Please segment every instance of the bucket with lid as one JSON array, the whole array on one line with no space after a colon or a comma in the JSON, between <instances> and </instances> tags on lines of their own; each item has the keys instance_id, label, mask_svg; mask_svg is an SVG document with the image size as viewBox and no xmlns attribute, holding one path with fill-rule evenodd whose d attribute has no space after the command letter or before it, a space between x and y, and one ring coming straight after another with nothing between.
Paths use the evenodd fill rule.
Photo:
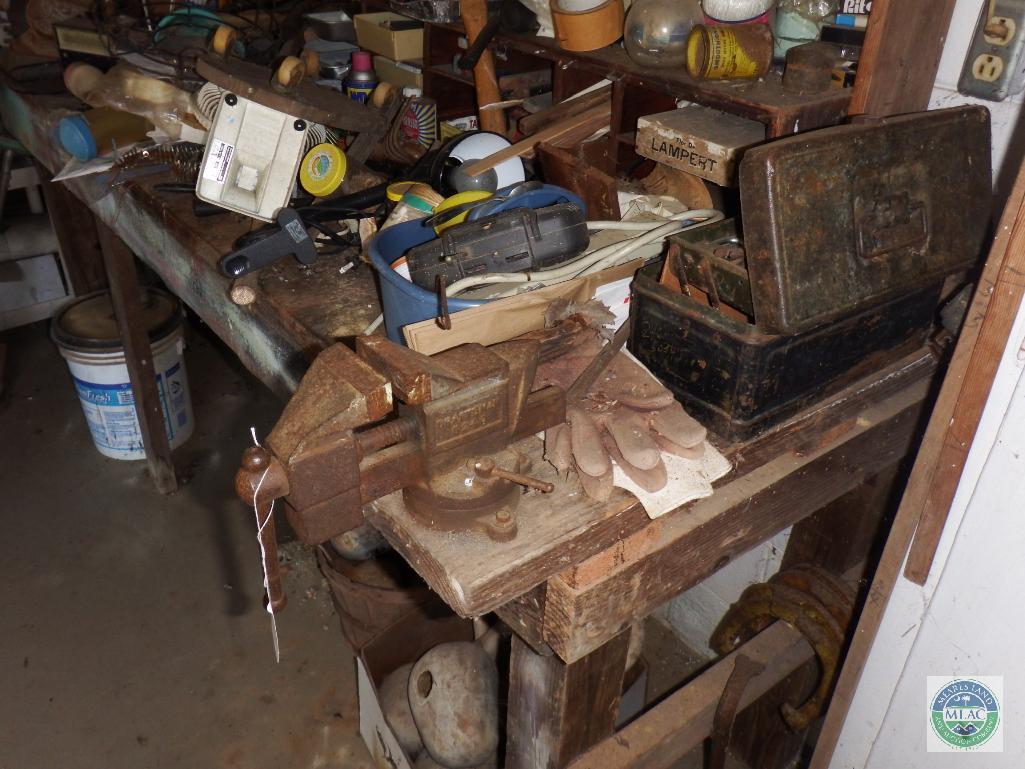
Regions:
<instances>
[{"instance_id":1,"label":"bucket with lid","mask_svg":"<svg viewBox=\"0 0 1025 769\"><path fill-rule=\"evenodd\" d=\"M53 318L50 334L66 361L96 448L105 456L122 460L140 460L146 457L119 330L109 293L101 291L78 298L65 305ZM143 318L148 330L154 371L169 444L172 449L182 445L192 433L194 426L192 407L183 357L184 346L181 309L177 299L163 291L148 289L144 294Z\"/></svg>"}]
</instances>

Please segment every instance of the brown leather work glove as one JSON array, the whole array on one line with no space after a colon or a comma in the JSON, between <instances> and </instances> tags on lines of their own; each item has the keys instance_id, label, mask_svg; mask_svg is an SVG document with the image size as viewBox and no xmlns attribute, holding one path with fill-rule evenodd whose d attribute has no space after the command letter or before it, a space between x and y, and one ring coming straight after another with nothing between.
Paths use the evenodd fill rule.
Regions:
<instances>
[{"instance_id":1,"label":"brown leather work glove","mask_svg":"<svg viewBox=\"0 0 1025 769\"><path fill-rule=\"evenodd\" d=\"M662 451L695 460L703 455L706 430L685 412L670 391L621 351L592 385L586 397L575 403L567 403L567 423L550 428L545 434L545 457L564 475L571 466L576 469L585 493L595 500L604 501L610 496L613 485L612 460L640 487L651 492L665 488L667 477ZM602 347L598 337L573 352L539 366L534 386L555 385L568 389Z\"/></svg>"}]
</instances>

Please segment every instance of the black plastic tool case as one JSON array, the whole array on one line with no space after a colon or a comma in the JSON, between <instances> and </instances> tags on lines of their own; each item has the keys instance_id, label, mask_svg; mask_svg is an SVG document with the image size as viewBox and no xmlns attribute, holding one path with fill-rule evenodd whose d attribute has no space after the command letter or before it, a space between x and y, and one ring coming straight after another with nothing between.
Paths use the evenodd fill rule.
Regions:
<instances>
[{"instance_id":1,"label":"black plastic tool case","mask_svg":"<svg viewBox=\"0 0 1025 769\"><path fill-rule=\"evenodd\" d=\"M444 230L437 239L411 249L406 256L412 281L423 288L434 291L437 275L443 275L448 286L461 278L488 273L550 269L582 253L590 243L584 212L573 203L562 203L537 209L516 208L474 221L468 221Z\"/></svg>"},{"instance_id":2,"label":"black plastic tool case","mask_svg":"<svg viewBox=\"0 0 1025 769\"><path fill-rule=\"evenodd\" d=\"M918 348L931 330L943 281L948 275L971 268L981 257L989 219L991 196L989 114L984 108L967 107L901 116L824 129L771 142L747 151L740 166L741 222L730 220L671 238L666 264L643 269L635 279L630 350L669 386L692 414L726 439L746 439L784 420L812 402Z\"/></svg>"}]
</instances>

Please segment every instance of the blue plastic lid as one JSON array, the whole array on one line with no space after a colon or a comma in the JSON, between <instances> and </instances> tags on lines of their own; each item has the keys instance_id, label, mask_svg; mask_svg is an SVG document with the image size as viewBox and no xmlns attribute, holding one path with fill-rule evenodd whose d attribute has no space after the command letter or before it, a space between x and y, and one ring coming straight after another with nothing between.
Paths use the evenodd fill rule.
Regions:
<instances>
[{"instance_id":1,"label":"blue plastic lid","mask_svg":"<svg viewBox=\"0 0 1025 769\"><path fill-rule=\"evenodd\" d=\"M80 161L87 161L97 156L97 146L88 123L81 115L65 117L60 122L58 130L58 138L64 149Z\"/></svg>"}]
</instances>

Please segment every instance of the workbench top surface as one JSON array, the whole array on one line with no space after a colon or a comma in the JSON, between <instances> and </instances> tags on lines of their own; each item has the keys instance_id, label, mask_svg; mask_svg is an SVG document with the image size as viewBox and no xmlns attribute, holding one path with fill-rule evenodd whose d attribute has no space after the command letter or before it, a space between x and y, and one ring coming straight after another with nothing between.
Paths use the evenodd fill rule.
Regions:
<instances>
[{"instance_id":1,"label":"workbench top surface","mask_svg":"<svg viewBox=\"0 0 1025 769\"><path fill-rule=\"evenodd\" d=\"M290 256L260 271L257 278L258 300L245 308L232 303L228 292L232 281L221 274L216 262L231 250L237 237L263 224L233 212L200 219L192 213L192 195L153 190L157 183L171 181L167 172L136 178L111 188L108 175L92 175L69 180L63 183L102 220L238 355L244 366L280 396L286 397L295 387L316 353L333 341L360 334L381 311L372 270L368 265L342 273L343 255L324 256L307 268ZM0 81L0 112L4 126L44 167L57 174L69 159L55 140L56 125L63 116L82 107L69 95L33 95L20 93Z\"/></svg>"},{"instance_id":2,"label":"workbench top surface","mask_svg":"<svg viewBox=\"0 0 1025 769\"><path fill-rule=\"evenodd\" d=\"M538 601L532 593L540 585L548 606L530 621L544 623L547 642L568 661L597 646L588 639L606 640L620 630L624 619L666 594L665 601L707 576L741 553L816 511L886 464L896 462L906 450L936 362L930 350L922 349L834 394L762 436L739 444L714 441L735 466L733 472L715 484L715 493L651 520L629 492L616 488L609 502L597 503L584 496L574 476L562 481L542 458L539 439L528 451L534 460L530 474L557 484L553 494L525 493L517 509L518 535L509 542L494 541L482 532L441 532L428 528L409 515L398 492L367 508L368 518L454 610L465 616L478 616L514 601ZM649 583L641 575L648 559L661 560L670 572ZM585 616L608 618L608 629L598 630L579 620ZM567 616L560 618L553 608L553 596L562 602Z\"/></svg>"}]
</instances>

